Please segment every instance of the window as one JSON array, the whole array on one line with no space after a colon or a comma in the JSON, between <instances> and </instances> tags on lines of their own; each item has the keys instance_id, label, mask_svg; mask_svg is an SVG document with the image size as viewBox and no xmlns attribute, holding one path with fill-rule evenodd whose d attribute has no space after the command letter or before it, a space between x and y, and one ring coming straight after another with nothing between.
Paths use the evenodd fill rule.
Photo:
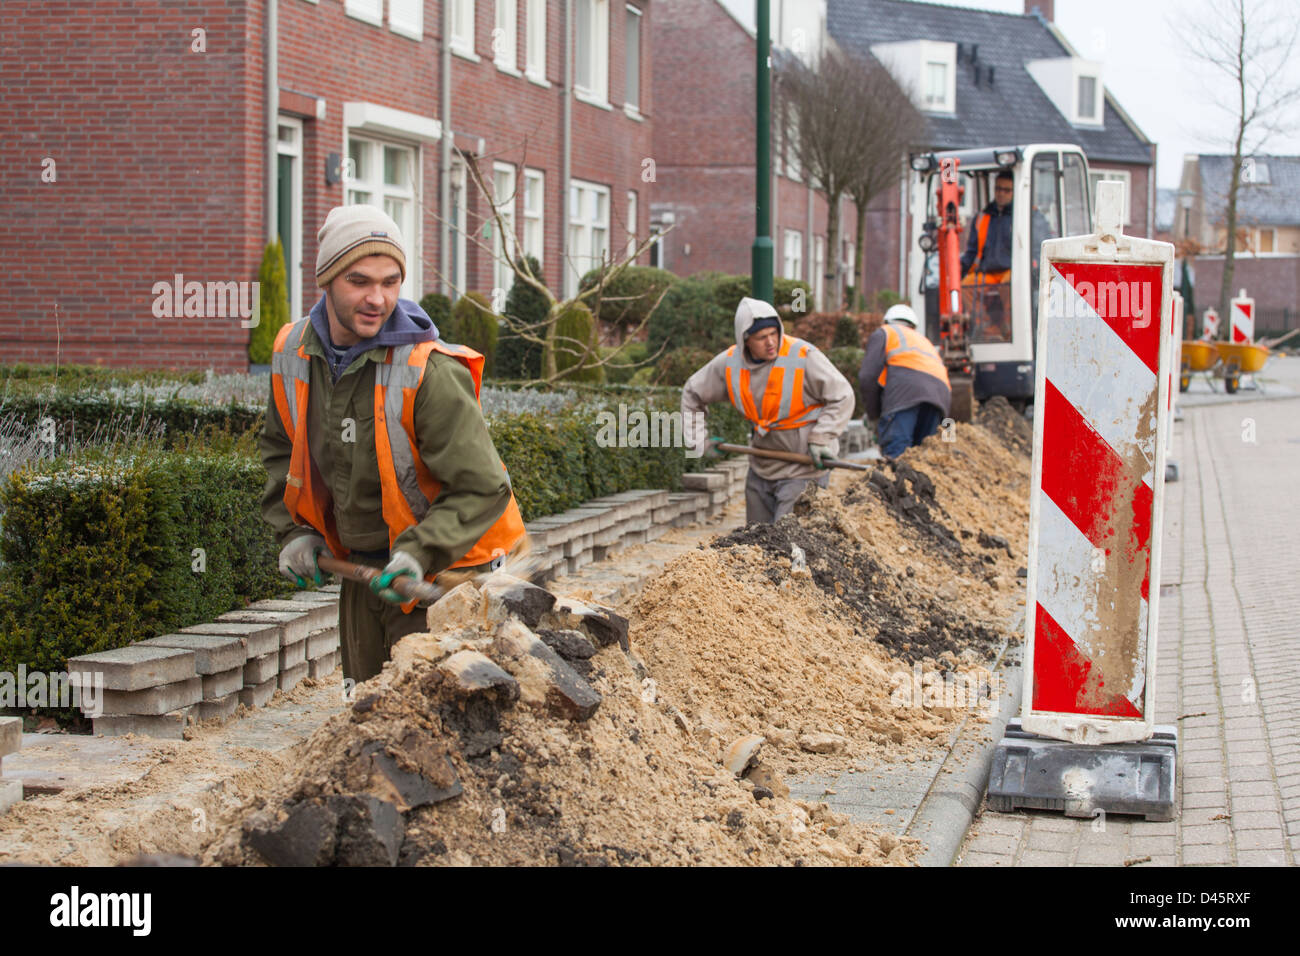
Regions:
<instances>
[{"instance_id":1,"label":"window","mask_svg":"<svg viewBox=\"0 0 1300 956\"><path fill-rule=\"evenodd\" d=\"M1101 121L1098 91L1098 77L1087 75L1079 75L1077 83L1077 118L1079 122L1092 123Z\"/></svg>"},{"instance_id":2,"label":"window","mask_svg":"<svg viewBox=\"0 0 1300 956\"><path fill-rule=\"evenodd\" d=\"M625 95L625 105L633 110L640 110L640 76L641 62L640 53L641 11L634 7L627 5L625 58L626 72Z\"/></svg>"},{"instance_id":3,"label":"window","mask_svg":"<svg viewBox=\"0 0 1300 956\"><path fill-rule=\"evenodd\" d=\"M569 194L569 221L567 243L568 269L566 273L567 295L576 295L579 278L588 271L598 268L606 261L609 251L609 191L607 187L572 179Z\"/></svg>"},{"instance_id":4,"label":"window","mask_svg":"<svg viewBox=\"0 0 1300 956\"><path fill-rule=\"evenodd\" d=\"M517 0L495 0L495 26L492 33L492 48L496 67L507 72L516 72L517 56Z\"/></svg>"},{"instance_id":5,"label":"window","mask_svg":"<svg viewBox=\"0 0 1300 956\"><path fill-rule=\"evenodd\" d=\"M784 266L783 273L785 278L794 279L802 279L803 266L802 253L802 235L798 230L786 229L784 233Z\"/></svg>"},{"instance_id":6,"label":"window","mask_svg":"<svg viewBox=\"0 0 1300 956\"><path fill-rule=\"evenodd\" d=\"M627 214L626 229L628 236L626 255L630 257L635 253L638 243L637 228L638 197L636 191L628 190L627 195Z\"/></svg>"},{"instance_id":7,"label":"window","mask_svg":"<svg viewBox=\"0 0 1300 956\"><path fill-rule=\"evenodd\" d=\"M277 126L277 174L278 188L277 229L281 239L287 272L291 319L302 316L303 245L302 240L302 152L303 130L302 119L280 115Z\"/></svg>"},{"instance_id":8,"label":"window","mask_svg":"<svg viewBox=\"0 0 1300 956\"><path fill-rule=\"evenodd\" d=\"M452 5L451 14L451 46L455 52L459 52L475 59L474 49L475 37L475 5L474 0L448 0Z\"/></svg>"},{"instance_id":9,"label":"window","mask_svg":"<svg viewBox=\"0 0 1300 956\"><path fill-rule=\"evenodd\" d=\"M609 26L608 21L609 5L608 0L575 0L575 81L576 91L580 96L604 105L608 100L608 48Z\"/></svg>"},{"instance_id":10,"label":"window","mask_svg":"<svg viewBox=\"0 0 1300 956\"><path fill-rule=\"evenodd\" d=\"M420 259L415 214L415 184L417 151L413 148L368 139L348 134L348 161L345 171L346 205L365 204L380 208L395 221L406 243L407 273L401 289L402 297L416 299L418 291L416 280Z\"/></svg>"},{"instance_id":11,"label":"window","mask_svg":"<svg viewBox=\"0 0 1300 956\"><path fill-rule=\"evenodd\" d=\"M924 100L925 108L934 110L947 109L948 91L947 64L942 62L927 62L925 69L925 85Z\"/></svg>"},{"instance_id":12,"label":"window","mask_svg":"<svg viewBox=\"0 0 1300 956\"><path fill-rule=\"evenodd\" d=\"M1064 235L1068 236L1087 235L1092 231L1092 224L1088 201L1087 183L1084 178L1084 164L1081 156L1076 153L1064 153L1063 158L1063 173L1065 228Z\"/></svg>"},{"instance_id":13,"label":"window","mask_svg":"<svg viewBox=\"0 0 1300 956\"><path fill-rule=\"evenodd\" d=\"M544 174L539 170L525 169L524 175L522 247L525 254L535 257L539 263L544 262Z\"/></svg>"},{"instance_id":14,"label":"window","mask_svg":"<svg viewBox=\"0 0 1300 956\"><path fill-rule=\"evenodd\" d=\"M450 178L451 208L450 223L451 227L450 272L450 283L452 295L456 295L457 290L467 289L467 250L466 231L467 171L463 160L458 157L453 159Z\"/></svg>"},{"instance_id":15,"label":"window","mask_svg":"<svg viewBox=\"0 0 1300 956\"><path fill-rule=\"evenodd\" d=\"M1267 162L1259 161L1251 157L1245 157L1242 162L1240 180L1243 184L1266 185L1271 184L1269 166Z\"/></svg>"},{"instance_id":16,"label":"window","mask_svg":"<svg viewBox=\"0 0 1300 956\"><path fill-rule=\"evenodd\" d=\"M511 261L516 253L515 242L515 205L516 171L514 166L502 163L493 163L493 190L494 204L502 222L502 226L492 223L494 260L493 282L495 288L507 290L513 285L513 271Z\"/></svg>"},{"instance_id":17,"label":"window","mask_svg":"<svg viewBox=\"0 0 1300 956\"><path fill-rule=\"evenodd\" d=\"M783 140L784 145L785 169L786 175L791 179L797 182L803 182L803 177L798 152L798 142L799 132L796 120L792 114L785 128Z\"/></svg>"},{"instance_id":18,"label":"window","mask_svg":"<svg viewBox=\"0 0 1300 956\"><path fill-rule=\"evenodd\" d=\"M422 36L424 0L389 0L389 26L392 31L419 40Z\"/></svg>"},{"instance_id":19,"label":"window","mask_svg":"<svg viewBox=\"0 0 1300 956\"><path fill-rule=\"evenodd\" d=\"M376 25L382 25L383 15L383 0L345 0L345 13L349 16Z\"/></svg>"},{"instance_id":20,"label":"window","mask_svg":"<svg viewBox=\"0 0 1300 956\"><path fill-rule=\"evenodd\" d=\"M1277 252L1275 229L1271 228L1260 228L1256 230L1255 252L1260 254Z\"/></svg>"},{"instance_id":21,"label":"window","mask_svg":"<svg viewBox=\"0 0 1300 956\"><path fill-rule=\"evenodd\" d=\"M1118 181L1123 183L1125 187L1125 195L1123 211L1123 223L1127 225L1132 223L1131 214L1131 173L1127 171L1089 169L1089 184L1093 208L1096 208L1097 184L1102 181Z\"/></svg>"},{"instance_id":22,"label":"window","mask_svg":"<svg viewBox=\"0 0 1300 956\"><path fill-rule=\"evenodd\" d=\"M813 264L814 273L812 284L813 301L820 304L824 302L825 254L825 237L819 235L814 237Z\"/></svg>"},{"instance_id":23,"label":"window","mask_svg":"<svg viewBox=\"0 0 1300 956\"><path fill-rule=\"evenodd\" d=\"M526 72L530 79L545 83L546 67L546 0L527 0L526 15Z\"/></svg>"}]
</instances>

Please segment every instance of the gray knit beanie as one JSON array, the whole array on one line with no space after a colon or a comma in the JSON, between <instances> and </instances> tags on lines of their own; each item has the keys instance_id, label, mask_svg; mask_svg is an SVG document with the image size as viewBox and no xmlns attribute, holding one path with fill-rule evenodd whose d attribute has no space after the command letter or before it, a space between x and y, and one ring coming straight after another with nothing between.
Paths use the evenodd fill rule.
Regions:
<instances>
[{"instance_id":1,"label":"gray knit beanie","mask_svg":"<svg viewBox=\"0 0 1300 956\"><path fill-rule=\"evenodd\" d=\"M323 288L355 262L367 256L378 254L387 255L395 259L405 281L406 265L403 239L395 222L380 209L368 205L359 204L332 208L318 233L319 248L316 268L317 286Z\"/></svg>"}]
</instances>

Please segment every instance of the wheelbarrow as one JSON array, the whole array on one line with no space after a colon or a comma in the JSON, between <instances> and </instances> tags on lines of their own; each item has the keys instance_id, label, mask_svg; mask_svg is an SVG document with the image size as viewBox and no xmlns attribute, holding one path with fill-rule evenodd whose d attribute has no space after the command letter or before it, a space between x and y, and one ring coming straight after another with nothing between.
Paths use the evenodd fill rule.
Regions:
<instances>
[{"instance_id":1,"label":"wheelbarrow","mask_svg":"<svg viewBox=\"0 0 1300 956\"><path fill-rule=\"evenodd\" d=\"M1206 373L1208 382L1210 373L1219 361L1219 343L1213 341L1197 340L1184 340L1181 344L1181 356L1179 386L1180 392L1186 392L1190 386L1192 375L1198 373Z\"/></svg>"},{"instance_id":2,"label":"wheelbarrow","mask_svg":"<svg viewBox=\"0 0 1300 956\"><path fill-rule=\"evenodd\" d=\"M1242 375L1253 375L1264 368L1271 354L1270 350L1262 344L1219 342L1217 346L1219 357L1223 364L1224 388L1229 393L1235 393L1239 388ZM1257 381L1254 387L1259 388Z\"/></svg>"}]
</instances>

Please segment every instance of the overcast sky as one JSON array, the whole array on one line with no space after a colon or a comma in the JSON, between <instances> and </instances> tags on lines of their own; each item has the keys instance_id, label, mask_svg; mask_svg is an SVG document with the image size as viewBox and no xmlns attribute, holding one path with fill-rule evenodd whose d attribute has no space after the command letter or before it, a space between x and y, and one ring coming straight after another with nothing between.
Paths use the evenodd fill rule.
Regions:
<instances>
[{"instance_id":1,"label":"overcast sky","mask_svg":"<svg viewBox=\"0 0 1300 956\"><path fill-rule=\"evenodd\" d=\"M1232 119L1208 105L1215 96L1229 92L1224 80L1211 69L1188 58L1168 26L1175 16L1193 21L1204 15L1205 0L1055 0L1055 22L1080 56L1103 62L1103 81L1118 102L1149 138L1158 143L1158 186L1177 188L1184 153L1231 151ZM1291 109L1290 135L1270 138L1265 149L1271 153L1300 154L1300 104ZM1024 0L944 0L947 5L1023 14ZM754 24L754 0L722 0L744 23ZM1300 5L1294 0L1273 0L1272 9L1293 20L1300 16ZM1288 69L1292 85L1300 81L1300 49Z\"/></svg>"}]
</instances>

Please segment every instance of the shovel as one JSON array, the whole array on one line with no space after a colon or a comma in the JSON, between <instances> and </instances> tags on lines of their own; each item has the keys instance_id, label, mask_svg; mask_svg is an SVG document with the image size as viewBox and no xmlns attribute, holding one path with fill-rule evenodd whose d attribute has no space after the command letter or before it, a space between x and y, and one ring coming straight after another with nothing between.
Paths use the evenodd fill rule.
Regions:
<instances>
[{"instance_id":1,"label":"shovel","mask_svg":"<svg viewBox=\"0 0 1300 956\"><path fill-rule=\"evenodd\" d=\"M813 461L809 455L777 450L756 448L749 446L721 443L716 446L719 451L746 454L796 463L812 465ZM824 467L847 469L861 471L872 471L872 466L862 464L834 458L822 458Z\"/></svg>"},{"instance_id":2,"label":"shovel","mask_svg":"<svg viewBox=\"0 0 1300 956\"><path fill-rule=\"evenodd\" d=\"M480 581L494 571L448 569L436 576L434 584L424 580L416 581L405 575L396 577L389 586L406 599L414 599L427 603L434 603L448 592L466 581ZM382 574L382 569L354 563L322 554L316 559L320 569L344 578L368 585L370 581ZM525 537L497 571L528 580L537 569L539 560L531 554Z\"/></svg>"}]
</instances>

